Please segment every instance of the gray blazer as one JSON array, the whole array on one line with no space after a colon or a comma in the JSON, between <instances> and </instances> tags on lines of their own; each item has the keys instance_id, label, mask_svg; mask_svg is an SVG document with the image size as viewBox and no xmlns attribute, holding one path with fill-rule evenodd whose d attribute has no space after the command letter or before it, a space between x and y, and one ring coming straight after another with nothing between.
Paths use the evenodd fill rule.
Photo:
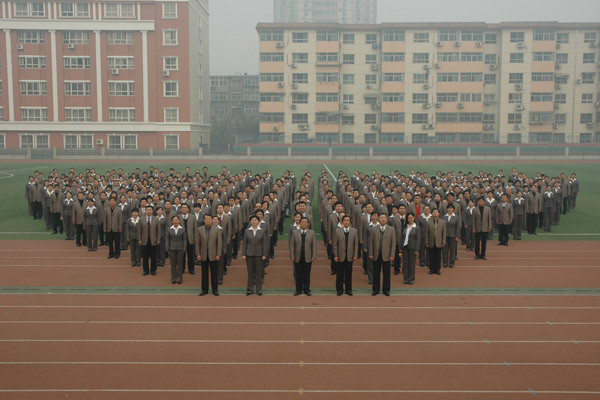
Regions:
<instances>
[{"instance_id":1,"label":"gray blazer","mask_svg":"<svg viewBox=\"0 0 600 400\"><path fill-rule=\"evenodd\" d=\"M491 211L489 207L483 207L483 216L480 212L479 207L475 207L473 211L473 230L478 233L484 232L488 232L492 229L492 224Z\"/></svg>"},{"instance_id":2,"label":"gray blazer","mask_svg":"<svg viewBox=\"0 0 600 400\"><path fill-rule=\"evenodd\" d=\"M358 258L358 230L350 226L348 236L348 247L346 247L345 234L343 228L338 228L333 236L333 256L339 258L340 261L351 261L355 258Z\"/></svg>"},{"instance_id":3,"label":"gray blazer","mask_svg":"<svg viewBox=\"0 0 600 400\"><path fill-rule=\"evenodd\" d=\"M386 262L395 257L395 251L397 243L396 234L396 230L391 225L386 225L383 237L381 239L380 226L372 227L369 235L368 254L371 257L375 260L379 257L380 249L382 254L382 260Z\"/></svg>"},{"instance_id":4,"label":"gray blazer","mask_svg":"<svg viewBox=\"0 0 600 400\"><path fill-rule=\"evenodd\" d=\"M99 213L99 209L95 206L90 214L90 210L86 207L83 211L83 225L86 226L98 226L100 223Z\"/></svg>"},{"instance_id":5,"label":"gray blazer","mask_svg":"<svg viewBox=\"0 0 600 400\"><path fill-rule=\"evenodd\" d=\"M172 226L166 230L165 235L165 247L166 251L185 251L187 243L186 240L186 234L185 230L182 225L176 232L175 228Z\"/></svg>"},{"instance_id":6,"label":"gray blazer","mask_svg":"<svg viewBox=\"0 0 600 400\"><path fill-rule=\"evenodd\" d=\"M270 241L266 231L262 228L256 231L256 237L249 227L244 233L242 241L242 256L267 257L269 256L269 251Z\"/></svg>"},{"instance_id":7,"label":"gray blazer","mask_svg":"<svg viewBox=\"0 0 600 400\"><path fill-rule=\"evenodd\" d=\"M133 223L131 218L127 220L126 225L125 236L127 241L133 240L138 241L140 241L141 235L141 220L142 222L141 216L137 224Z\"/></svg>"},{"instance_id":8,"label":"gray blazer","mask_svg":"<svg viewBox=\"0 0 600 400\"><path fill-rule=\"evenodd\" d=\"M304 258L306 262L310 262L317 257L317 248L315 232L308 228L306 231L305 243L305 247ZM301 254L301 245L302 241L301 234L301 230L296 230L289 239L289 245L290 255L294 262L300 262Z\"/></svg>"},{"instance_id":9,"label":"gray blazer","mask_svg":"<svg viewBox=\"0 0 600 400\"><path fill-rule=\"evenodd\" d=\"M434 222L434 218L431 218L428 222L428 229L427 233L425 237L426 242L426 247L431 248L434 246L434 242L438 247L443 247L446 243L447 234L446 233L446 223L442 218L438 219L438 225L437 232L435 231Z\"/></svg>"},{"instance_id":10,"label":"gray blazer","mask_svg":"<svg viewBox=\"0 0 600 400\"><path fill-rule=\"evenodd\" d=\"M216 261L216 257L223 255L223 236L221 230L217 227L211 226L207 238L206 229L204 226L196 229L195 238L195 247L196 255L201 257L204 262L207 258L210 261Z\"/></svg>"},{"instance_id":11,"label":"gray blazer","mask_svg":"<svg viewBox=\"0 0 600 400\"><path fill-rule=\"evenodd\" d=\"M420 246L421 242L421 234L420 229L417 224L416 227L412 229L409 234L408 241L407 245L410 250L419 251ZM407 228L406 227L402 233L402 238L400 242L400 248L403 248L406 237Z\"/></svg>"},{"instance_id":12,"label":"gray blazer","mask_svg":"<svg viewBox=\"0 0 600 400\"><path fill-rule=\"evenodd\" d=\"M72 217L74 213L74 206L75 200L74 202L72 198L70 202L68 202L65 198L62 203L62 209L61 213L63 217Z\"/></svg>"},{"instance_id":13,"label":"gray blazer","mask_svg":"<svg viewBox=\"0 0 600 400\"><path fill-rule=\"evenodd\" d=\"M123 223L123 215L120 207L115 206L115 207L111 215L111 211L110 206L105 208L103 216L103 227L106 232L112 231L115 232L121 232Z\"/></svg>"},{"instance_id":14,"label":"gray blazer","mask_svg":"<svg viewBox=\"0 0 600 400\"><path fill-rule=\"evenodd\" d=\"M500 225L504 224L505 225L511 225L513 221L513 211L511 203L507 202L503 208L502 203L498 203L496 210L496 223Z\"/></svg>"},{"instance_id":15,"label":"gray blazer","mask_svg":"<svg viewBox=\"0 0 600 400\"><path fill-rule=\"evenodd\" d=\"M443 219L446 223L446 236L454 238L460 236L460 229L461 225L460 218L455 214L450 220L448 215L444 215Z\"/></svg>"}]
</instances>

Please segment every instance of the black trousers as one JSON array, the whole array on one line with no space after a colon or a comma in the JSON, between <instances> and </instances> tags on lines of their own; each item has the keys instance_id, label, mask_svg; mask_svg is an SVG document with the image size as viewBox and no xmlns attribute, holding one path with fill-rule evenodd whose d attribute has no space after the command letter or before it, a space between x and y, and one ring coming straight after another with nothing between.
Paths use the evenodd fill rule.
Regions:
<instances>
[{"instance_id":1,"label":"black trousers","mask_svg":"<svg viewBox=\"0 0 600 400\"><path fill-rule=\"evenodd\" d=\"M52 213L52 225L54 233L58 233L60 230L60 233L63 233L63 228L61 218L60 220L61 214L59 213Z\"/></svg>"},{"instance_id":2,"label":"black trousers","mask_svg":"<svg viewBox=\"0 0 600 400\"><path fill-rule=\"evenodd\" d=\"M294 263L295 270L296 292L301 292L306 293L310 291L310 282L312 262L307 262L302 258L299 263Z\"/></svg>"},{"instance_id":3,"label":"black trousers","mask_svg":"<svg viewBox=\"0 0 600 400\"><path fill-rule=\"evenodd\" d=\"M237 258L238 250L238 241L239 243L238 237L242 236L240 232L236 232L238 233L235 233L232 239L232 256L233 258Z\"/></svg>"},{"instance_id":4,"label":"black trousers","mask_svg":"<svg viewBox=\"0 0 600 400\"><path fill-rule=\"evenodd\" d=\"M106 243L106 237L103 224L99 224L99 231L98 235L99 237L100 245L105 245Z\"/></svg>"},{"instance_id":5,"label":"black trousers","mask_svg":"<svg viewBox=\"0 0 600 400\"><path fill-rule=\"evenodd\" d=\"M79 224L75 225L75 232L76 244L78 245L82 245L80 244L86 245L87 242L85 233L83 229L83 224Z\"/></svg>"},{"instance_id":6,"label":"black trousers","mask_svg":"<svg viewBox=\"0 0 600 400\"><path fill-rule=\"evenodd\" d=\"M143 263L143 273L153 272L155 273L157 269L157 246L152 245L148 243L145 245L141 246L141 252Z\"/></svg>"},{"instance_id":7,"label":"black trousers","mask_svg":"<svg viewBox=\"0 0 600 400\"><path fill-rule=\"evenodd\" d=\"M110 232L106 232L106 240L108 245L109 251L109 256L120 257L121 248L120 245L120 239L121 233L119 232L109 231Z\"/></svg>"},{"instance_id":8,"label":"black trousers","mask_svg":"<svg viewBox=\"0 0 600 400\"><path fill-rule=\"evenodd\" d=\"M543 225L544 217L544 213L543 211L538 214L538 224L539 228L543 228L544 227Z\"/></svg>"},{"instance_id":9,"label":"black trousers","mask_svg":"<svg viewBox=\"0 0 600 400\"><path fill-rule=\"evenodd\" d=\"M185 273L186 264L187 262L187 267L189 272L191 273L195 273L195 264L196 260L195 249L195 245L190 245L188 241L186 248L186 249L183 253L183 270Z\"/></svg>"},{"instance_id":10,"label":"black trousers","mask_svg":"<svg viewBox=\"0 0 600 400\"><path fill-rule=\"evenodd\" d=\"M570 209L570 197L563 197L563 204L562 211L563 215L567 214L567 213Z\"/></svg>"},{"instance_id":11,"label":"black trousers","mask_svg":"<svg viewBox=\"0 0 600 400\"><path fill-rule=\"evenodd\" d=\"M533 234L536 232L538 220L538 215L534 213L528 213L526 216L526 221L527 231L529 234Z\"/></svg>"},{"instance_id":12,"label":"black trousers","mask_svg":"<svg viewBox=\"0 0 600 400\"><path fill-rule=\"evenodd\" d=\"M402 266L402 259L399 257L396 257L395 256L393 264L395 273L396 271L399 272ZM399 252L399 248L400 247L396 246L395 254L398 254Z\"/></svg>"},{"instance_id":13,"label":"black trousers","mask_svg":"<svg viewBox=\"0 0 600 400\"><path fill-rule=\"evenodd\" d=\"M40 202L32 202L32 206L33 218L36 219L41 219L43 216L43 212L42 203Z\"/></svg>"},{"instance_id":14,"label":"black trousers","mask_svg":"<svg viewBox=\"0 0 600 400\"><path fill-rule=\"evenodd\" d=\"M474 241L475 243L474 247L475 255L478 256L486 256L487 238L487 232L476 232Z\"/></svg>"},{"instance_id":15,"label":"black trousers","mask_svg":"<svg viewBox=\"0 0 600 400\"><path fill-rule=\"evenodd\" d=\"M429 248L429 267L430 271L437 272L439 272L441 268L441 258L442 248L440 247L434 247L436 246Z\"/></svg>"},{"instance_id":16,"label":"black trousers","mask_svg":"<svg viewBox=\"0 0 600 400\"><path fill-rule=\"evenodd\" d=\"M503 244L508 244L509 238L509 229L510 225L503 224L499 224L498 226L499 230L499 242Z\"/></svg>"},{"instance_id":17,"label":"black trousers","mask_svg":"<svg viewBox=\"0 0 600 400\"><path fill-rule=\"evenodd\" d=\"M373 293L378 294L382 290L384 294L389 294L391 289L391 265L390 261L383 261L381 255L375 260L373 260L373 280L372 289ZM381 286L381 274L383 271L383 286Z\"/></svg>"},{"instance_id":18,"label":"black trousers","mask_svg":"<svg viewBox=\"0 0 600 400\"><path fill-rule=\"evenodd\" d=\"M207 260L201 260L201 289L202 293L208 293L209 272L210 274L210 281L211 285L212 293L218 293L218 261L211 261Z\"/></svg>"},{"instance_id":19,"label":"black trousers","mask_svg":"<svg viewBox=\"0 0 600 400\"><path fill-rule=\"evenodd\" d=\"M336 263L336 289L337 293L352 293L352 275L353 261L341 261Z\"/></svg>"}]
</instances>

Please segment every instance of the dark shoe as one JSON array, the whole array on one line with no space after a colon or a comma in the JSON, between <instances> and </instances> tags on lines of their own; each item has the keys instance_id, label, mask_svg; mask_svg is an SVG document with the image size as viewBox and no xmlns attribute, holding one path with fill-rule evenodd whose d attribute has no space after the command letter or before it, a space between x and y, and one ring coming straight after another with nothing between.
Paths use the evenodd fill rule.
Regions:
<instances>
[{"instance_id":1,"label":"dark shoe","mask_svg":"<svg viewBox=\"0 0 600 400\"><path fill-rule=\"evenodd\" d=\"M115 257L112 255L110 255L106 258L111 259Z\"/></svg>"},{"instance_id":2,"label":"dark shoe","mask_svg":"<svg viewBox=\"0 0 600 400\"><path fill-rule=\"evenodd\" d=\"M299 296L301 293L302 292L296 291L294 294L294 296Z\"/></svg>"},{"instance_id":3,"label":"dark shoe","mask_svg":"<svg viewBox=\"0 0 600 400\"><path fill-rule=\"evenodd\" d=\"M480 256L480 259L485 260L487 260L486 256Z\"/></svg>"},{"instance_id":4,"label":"dark shoe","mask_svg":"<svg viewBox=\"0 0 600 400\"><path fill-rule=\"evenodd\" d=\"M208 292L201 292L200 291L199 296L204 296L208 294Z\"/></svg>"},{"instance_id":5,"label":"dark shoe","mask_svg":"<svg viewBox=\"0 0 600 400\"><path fill-rule=\"evenodd\" d=\"M448 268L448 266L446 265L444 265L443 268Z\"/></svg>"},{"instance_id":6,"label":"dark shoe","mask_svg":"<svg viewBox=\"0 0 600 400\"><path fill-rule=\"evenodd\" d=\"M307 296L311 296L311 292L310 291L306 291L303 293Z\"/></svg>"},{"instance_id":7,"label":"dark shoe","mask_svg":"<svg viewBox=\"0 0 600 400\"><path fill-rule=\"evenodd\" d=\"M336 272L335 271L331 271L330 275L336 275Z\"/></svg>"},{"instance_id":8,"label":"dark shoe","mask_svg":"<svg viewBox=\"0 0 600 400\"><path fill-rule=\"evenodd\" d=\"M190 276L191 275L195 275L195 271L189 271Z\"/></svg>"},{"instance_id":9,"label":"dark shoe","mask_svg":"<svg viewBox=\"0 0 600 400\"><path fill-rule=\"evenodd\" d=\"M404 281L405 286L406 284L410 284L409 283L408 281Z\"/></svg>"},{"instance_id":10,"label":"dark shoe","mask_svg":"<svg viewBox=\"0 0 600 400\"><path fill-rule=\"evenodd\" d=\"M390 295L390 293L388 292L383 292L384 296L389 297Z\"/></svg>"},{"instance_id":11,"label":"dark shoe","mask_svg":"<svg viewBox=\"0 0 600 400\"><path fill-rule=\"evenodd\" d=\"M379 294L375 292L371 292L373 293L370 295L375 296L377 296Z\"/></svg>"},{"instance_id":12,"label":"dark shoe","mask_svg":"<svg viewBox=\"0 0 600 400\"><path fill-rule=\"evenodd\" d=\"M219 292L213 292L214 297L215 296L219 296Z\"/></svg>"},{"instance_id":13,"label":"dark shoe","mask_svg":"<svg viewBox=\"0 0 600 400\"><path fill-rule=\"evenodd\" d=\"M77 247L81 247L81 243L77 243L76 245Z\"/></svg>"},{"instance_id":14,"label":"dark shoe","mask_svg":"<svg viewBox=\"0 0 600 400\"><path fill-rule=\"evenodd\" d=\"M450 265L449 268L454 268L454 265Z\"/></svg>"},{"instance_id":15,"label":"dark shoe","mask_svg":"<svg viewBox=\"0 0 600 400\"><path fill-rule=\"evenodd\" d=\"M353 292L351 291L345 293L349 296L353 296Z\"/></svg>"},{"instance_id":16,"label":"dark shoe","mask_svg":"<svg viewBox=\"0 0 600 400\"><path fill-rule=\"evenodd\" d=\"M474 258L476 260L480 259L481 257L476 255Z\"/></svg>"},{"instance_id":17,"label":"dark shoe","mask_svg":"<svg viewBox=\"0 0 600 400\"><path fill-rule=\"evenodd\" d=\"M373 281L372 280L368 280L368 284L371 285L373 284Z\"/></svg>"},{"instance_id":18,"label":"dark shoe","mask_svg":"<svg viewBox=\"0 0 600 400\"><path fill-rule=\"evenodd\" d=\"M363 275L368 275L368 271L364 270L363 273Z\"/></svg>"},{"instance_id":19,"label":"dark shoe","mask_svg":"<svg viewBox=\"0 0 600 400\"><path fill-rule=\"evenodd\" d=\"M180 282L177 282L177 284L182 284L182 281L178 281Z\"/></svg>"},{"instance_id":20,"label":"dark shoe","mask_svg":"<svg viewBox=\"0 0 600 400\"><path fill-rule=\"evenodd\" d=\"M113 258L118 259L120 258L120 255L114 255L116 256Z\"/></svg>"},{"instance_id":21,"label":"dark shoe","mask_svg":"<svg viewBox=\"0 0 600 400\"><path fill-rule=\"evenodd\" d=\"M151 274L151 275L156 276L157 275L156 271L152 271Z\"/></svg>"},{"instance_id":22,"label":"dark shoe","mask_svg":"<svg viewBox=\"0 0 600 400\"><path fill-rule=\"evenodd\" d=\"M500 242L496 244L498 245L496 246L500 246L504 244Z\"/></svg>"},{"instance_id":23,"label":"dark shoe","mask_svg":"<svg viewBox=\"0 0 600 400\"><path fill-rule=\"evenodd\" d=\"M149 272L145 272L144 271L143 276L145 276L149 274Z\"/></svg>"},{"instance_id":24,"label":"dark shoe","mask_svg":"<svg viewBox=\"0 0 600 400\"><path fill-rule=\"evenodd\" d=\"M59 233L55 231L51 233L54 234L52 235L57 234Z\"/></svg>"},{"instance_id":25,"label":"dark shoe","mask_svg":"<svg viewBox=\"0 0 600 400\"><path fill-rule=\"evenodd\" d=\"M247 291L246 296L249 296L253 294L253 292L248 292Z\"/></svg>"},{"instance_id":26,"label":"dark shoe","mask_svg":"<svg viewBox=\"0 0 600 400\"><path fill-rule=\"evenodd\" d=\"M257 292L257 293L258 296L262 296L263 295L262 292Z\"/></svg>"},{"instance_id":27,"label":"dark shoe","mask_svg":"<svg viewBox=\"0 0 600 400\"><path fill-rule=\"evenodd\" d=\"M94 249L89 249L88 247L88 252L94 251L92 250Z\"/></svg>"},{"instance_id":28,"label":"dark shoe","mask_svg":"<svg viewBox=\"0 0 600 400\"><path fill-rule=\"evenodd\" d=\"M218 284L221 285L223 285L223 280L218 280Z\"/></svg>"},{"instance_id":29,"label":"dark shoe","mask_svg":"<svg viewBox=\"0 0 600 400\"><path fill-rule=\"evenodd\" d=\"M399 275L400 273L400 271L398 270L394 270L394 275Z\"/></svg>"},{"instance_id":30,"label":"dark shoe","mask_svg":"<svg viewBox=\"0 0 600 400\"><path fill-rule=\"evenodd\" d=\"M337 296L342 296L343 292L337 292Z\"/></svg>"},{"instance_id":31,"label":"dark shoe","mask_svg":"<svg viewBox=\"0 0 600 400\"><path fill-rule=\"evenodd\" d=\"M429 275L432 275L436 273L433 271L429 271Z\"/></svg>"},{"instance_id":32,"label":"dark shoe","mask_svg":"<svg viewBox=\"0 0 600 400\"><path fill-rule=\"evenodd\" d=\"M172 284L176 284L176 281L172 281Z\"/></svg>"}]
</instances>

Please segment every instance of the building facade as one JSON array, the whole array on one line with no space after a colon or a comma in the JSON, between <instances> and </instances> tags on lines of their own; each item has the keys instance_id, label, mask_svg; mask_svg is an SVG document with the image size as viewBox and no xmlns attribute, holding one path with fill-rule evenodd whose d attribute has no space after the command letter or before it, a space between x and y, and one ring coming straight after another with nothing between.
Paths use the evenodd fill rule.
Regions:
<instances>
[{"instance_id":1,"label":"building facade","mask_svg":"<svg viewBox=\"0 0 600 400\"><path fill-rule=\"evenodd\" d=\"M225 147L229 144L240 142L254 142L258 140L259 128L259 75L237 74L239 75L214 75L210 77L211 108L212 138L211 147Z\"/></svg>"},{"instance_id":2,"label":"building facade","mask_svg":"<svg viewBox=\"0 0 600 400\"><path fill-rule=\"evenodd\" d=\"M472 23L414 23L367 25L314 24L259 24L260 46L261 137L263 141L294 143L567 143L588 143L600 140L600 59L599 55L600 23L511 22L496 24Z\"/></svg>"},{"instance_id":3,"label":"building facade","mask_svg":"<svg viewBox=\"0 0 600 400\"><path fill-rule=\"evenodd\" d=\"M103 147L109 150L130 150L143 149L172 150L196 148L209 141L210 121L208 58L208 0L124 1L98 2L2 2L0 8L0 89L0 146L6 148L93 150Z\"/></svg>"},{"instance_id":4,"label":"building facade","mask_svg":"<svg viewBox=\"0 0 600 400\"><path fill-rule=\"evenodd\" d=\"M331 0L327 1L315 0L274 0L274 23L331 23L354 24L375 24L377 21L377 0Z\"/></svg>"}]
</instances>

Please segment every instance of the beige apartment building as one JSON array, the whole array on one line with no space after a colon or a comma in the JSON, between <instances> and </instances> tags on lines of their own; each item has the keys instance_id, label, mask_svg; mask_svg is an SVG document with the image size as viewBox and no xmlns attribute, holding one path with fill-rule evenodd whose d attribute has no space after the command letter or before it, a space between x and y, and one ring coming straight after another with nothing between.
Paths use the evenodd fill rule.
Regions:
<instances>
[{"instance_id":1,"label":"beige apartment building","mask_svg":"<svg viewBox=\"0 0 600 400\"><path fill-rule=\"evenodd\" d=\"M260 38L260 137L263 142L296 143L512 143L588 143L600 141L600 59L599 55L600 23L509 22L496 24L476 23L389 23L370 25L260 23L257 28Z\"/></svg>"}]
</instances>

